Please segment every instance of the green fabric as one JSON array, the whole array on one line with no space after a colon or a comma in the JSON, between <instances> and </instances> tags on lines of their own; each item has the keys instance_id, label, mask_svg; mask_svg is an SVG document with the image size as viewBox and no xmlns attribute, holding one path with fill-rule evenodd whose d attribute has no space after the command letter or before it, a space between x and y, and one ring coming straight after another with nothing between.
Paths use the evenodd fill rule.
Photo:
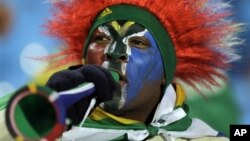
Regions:
<instances>
[{"instance_id":1,"label":"green fabric","mask_svg":"<svg viewBox=\"0 0 250 141\"><path fill-rule=\"evenodd\" d=\"M189 106L190 110L190 117L198 117L207 123L212 127L217 130L223 133L225 136L229 137L229 130L230 124L237 124L237 120L239 117L239 110L233 99L232 94L232 92L229 86L228 86L215 94L209 94L209 97L206 99L198 94L195 95L198 95L194 98L190 98L186 101Z\"/></svg>"},{"instance_id":2,"label":"green fabric","mask_svg":"<svg viewBox=\"0 0 250 141\"><path fill-rule=\"evenodd\" d=\"M1 110L5 109L9 100L12 96L14 94L6 94L5 96L1 97L0 98L0 110Z\"/></svg>"},{"instance_id":3,"label":"green fabric","mask_svg":"<svg viewBox=\"0 0 250 141\"><path fill-rule=\"evenodd\" d=\"M133 21L142 25L150 31L157 43L161 52L164 64L166 81L166 86L168 86L172 81L176 67L176 59L174 47L170 38L166 30L162 25L158 19L156 17L146 10L142 8L140 8L136 6L124 4L119 4L121 5L114 5L107 8L99 14L90 30L89 34L85 42L84 46L84 50L83 55L85 59L87 53L88 47L91 37L93 33L96 29L99 26L105 23L115 20L126 20Z\"/></svg>"},{"instance_id":4,"label":"green fabric","mask_svg":"<svg viewBox=\"0 0 250 141\"><path fill-rule=\"evenodd\" d=\"M187 116L185 116L185 117L177 121L166 126L160 127L161 129L165 129L167 131L184 131L191 125L192 121L192 119ZM150 137L152 137L158 135L159 128L149 125L148 127L147 125L147 128L150 133Z\"/></svg>"}]
</instances>

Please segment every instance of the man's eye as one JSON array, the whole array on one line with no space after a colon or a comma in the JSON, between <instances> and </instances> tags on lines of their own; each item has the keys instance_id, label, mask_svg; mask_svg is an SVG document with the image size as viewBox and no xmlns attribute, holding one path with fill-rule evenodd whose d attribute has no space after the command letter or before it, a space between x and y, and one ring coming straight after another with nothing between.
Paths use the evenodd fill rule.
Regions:
<instances>
[{"instance_id":1,"label":"man's eye","mask_svg":"<svg viewBox=\"0 0 250 141\"><path fill-rule=\"evenodd\" d=\"M92 37L92 41L90 42L94 42L98 44L107 44L111 42L111 38L108 36L104 34L100 34L102 35L95 35Z\"/></svg>"},{"instance_id":2,"label":"man's eye","mask_svg":"<svg viewBox=\"0 0 250 141\"><path fill-rule=\"evenodd\" d=\"M131 37L129 40L129 45L130 47L134 47L138 48L143 49L150 47L150 43L148 39L144 37Z\"/></svg>"}]
</instances>

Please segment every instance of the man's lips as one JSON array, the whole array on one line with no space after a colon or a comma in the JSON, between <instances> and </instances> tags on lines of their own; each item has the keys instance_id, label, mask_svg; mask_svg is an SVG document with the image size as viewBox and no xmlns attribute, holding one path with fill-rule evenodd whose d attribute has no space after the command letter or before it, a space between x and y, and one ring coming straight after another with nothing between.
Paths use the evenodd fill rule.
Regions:
<instances>
[{"instance_id":1,"label":"man's lips","mask_svg":"<svg viewBox=\"0 0 250 141\"><path fill-rule=\"evenodd\" d=\"M127 79L127 77L126 76L121 74L122 73L118 73L119 77L120 82L121 81L128 82Z\"/></svg>"}]
</instances>

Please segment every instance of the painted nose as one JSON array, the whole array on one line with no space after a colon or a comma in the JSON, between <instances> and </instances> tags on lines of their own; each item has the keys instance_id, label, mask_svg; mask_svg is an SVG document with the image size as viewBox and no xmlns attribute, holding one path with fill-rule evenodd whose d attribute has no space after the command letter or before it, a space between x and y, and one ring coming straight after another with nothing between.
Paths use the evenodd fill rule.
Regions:
<instances>
[{"instance_id":1,"label":"painted nose","mask_svg":"<svg viewBox=\"0 0 250 141\"><path fill-rule=\"evenodd\" d=\"M121 61L123 62L128 60L128 54L126 52L127 48L125 44L122 41L122 39L117 40L116 42L114 42L110 45L108 50L105 55L107 60L112 61Z\"/></svg>"},{"instance_id":2,"label":"painted nose","mask_svg":"<svg viewBox=\"0 0 250 141\"><path fill-rule=\"evenodd\" d=\"M125 53L118 53L114 52L112 53L106 53L106 56L107 60L120 61L127 61L128 57Z\"/></svg>"}]
</instances>

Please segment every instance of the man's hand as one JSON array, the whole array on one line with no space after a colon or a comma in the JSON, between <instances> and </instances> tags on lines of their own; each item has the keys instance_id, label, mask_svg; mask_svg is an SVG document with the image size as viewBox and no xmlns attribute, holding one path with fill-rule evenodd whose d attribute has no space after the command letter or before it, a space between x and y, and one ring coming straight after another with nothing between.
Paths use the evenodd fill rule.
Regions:
<instances>
[{"instance_id":1,"label":"man's hand","mask_svg":"<svg viewBox=\"0 0 250 141\"><path fill-rule=\"evenodd\" d=\"M101 67L94 65L84 65L82 66L77 66L71 67L67 70L60 71L51 76L46 85L47 86L52 89L58 92L68 90L76 87L85 82L93 82L95 86L95 89L94 96L97 100L97 104L98 104L105 101L111 100L113 97L113 92L117 89L117 85L109 71ZM72 124L74 125L78 124L82 120L89 105L89 103L92 97L88 98L86 98L82 99L67 110L67 115L71 120Z\"/></svg>"}]
</instances>

